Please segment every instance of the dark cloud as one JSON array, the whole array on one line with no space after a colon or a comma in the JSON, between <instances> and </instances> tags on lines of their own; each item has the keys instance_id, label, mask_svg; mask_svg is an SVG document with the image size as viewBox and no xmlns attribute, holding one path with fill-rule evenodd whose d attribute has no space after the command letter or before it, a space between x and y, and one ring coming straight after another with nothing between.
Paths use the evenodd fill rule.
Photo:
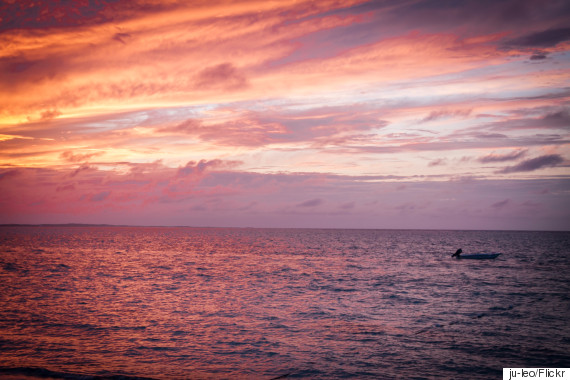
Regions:
<instances>
[{"instance_id":1,"label":"dark cloud","mask_svg":"<svg viewBox=\"0 0 570 380\"><path fill-rule=\"evenodd\" d=\"M470 36L506 32L516 37L528 31L530 25L536 30L546 30L560 27L566 24L570 13L570 7L568 1L519 0L443 0L433 1L421 0L415 1L389 2L391 7L387 15L385 11L377 12L397 27L434 32L440 32L454 30L463 36Z\"/></svg>"},{"instance_id":2,"label":"dark cloud","mask_svg":"<svg viewBox=\"0 0 570 380\"><path fill-rule=\"evenodd\" d=\"M72 178L76 176L80 173L90 171L97 170L97 169L86 164L82 164L79 168L76 169L68 175Z\"/></svg>"},{"instance_id":3,"label":"dark cloud","mask_svg":"<svg viewBox=\"0 0 570 380\"><path fill-rule=\"evenodd\" d=\"M531 201L530 200L523 203L522 202L522 206L534 209L538 209L542 204L543 203Z\"/></svg>"},{"instance_id":4,"label":"dark cloud","mask_svg":"<svg viewBox=\"0 0 570 380\"><path fill-rule=\"evenodd\" d=\"M543 93L538 95L530 96L515 96L509 99L515 101L521 100L525 101L532 100L549 100L564 99L570 96L570 87L559 87L551 89L552 92ZM494 101L503 101L506 99L502 98L489 97L485 100Z\"/></svg>"},{"instance_id":5,"label":"dark cloud","mask_svg":"<svg viewBox=\"0 0 570 380\"><path fill-rule=\"evenodd\" d=\"M202 160L198 162L198 163L194 161L190 161L183 167L179 168L177 173L177 177L185 177L189 175L203 172L203 170L209 166L211 166L215 163L204 160Z\"/></svg>"},{"instance_id":6,"label":"dark cloud","mask_svg":"<svg viewBox=\"0 0 570 380\"><path fill-rule=\"evenodd\" d=\"M32 58L23 54L19 54L16 56L0 57L0 89L9 91L13 91L19 87L27 83L36 83L55 78L62 74L63 68L66 68L69 57L64 55L54 54L48 57Z\"/></svg>"},{"instance_id":7,"label":"dark cloud","mask_svg":"<svg viewBox=\"0 0 570 380\"><path fill-rule=\"evenodd\" d=\"M531 115L537 113L537 109L528 109L512 111L513 115L524 117L510 118L499 121L486 124L484 126L492 130L497 131L523 130L526 129L570 129L570 112L565 108L562 109L553 107L538 117L531 117ZM477 134L482 132L473 132ZM480 126L476 128L480 130Z\"/></svg>"},{"instance_id":8,"label":"dark cloud","mask_svg":"<svg viewBox=\"0 0 570 380\"><path fill-rule=\"evenodd\" d=\"M224 63L206 68L199 73L196 78L196 86L200 88L205 88L207 89L221 87L228 89L239 89L247 86L247 81L244 75L231 63Z\"/></svg>"},{"instance_id":9,"label":"dark cloud","mask_svg":"<svg viewBox=\"0 0 570 380\"><path fill-rule=\"evenodd\" d=\"M570 28L558 28L556 29L551 29L538 32L532 33L507 41L505 45L510 47L529 48L543 48L552 47L562 42L570 40Z\"/></svg>"},{"instance_id":10,"label":"dark cloud","mask_svg":"<svg viewBox=\"0 0 570 380\"><path fill-rule=\"evenodd\" d=\"M72 191L76 190L76 188L75 184L65 184L67 185L59 186L56 188L56 192L59 192Z\"/></svg>"},{"instance_id":11,"label":"dark cloud","mask_svg":"<svg viewBox=\"0 0 570 380\"><path fill-rule=\"evenodd\" d=\"M0 180L6 179L17 176L22 173L17 169L10 169L2 172L0 172Z\"/></svg>"},{"instance_id":12,"label":"dark cloud","mask_svg":"<svg viewBox=\"0 0 570 380\"><path fill-rule=\"evenodd\" d=\"M541 120L549 126L563 127L569 130L570 126L570 113L567 109L556 112L550 113L544 116Z\"/></svg>"},{"instance_id":13,"label":"dark cloud","mask_svg":"<svg viewBox=\"0 0 570 380\"><path fill-rule=\"evenodd\" d=\"M483 139L501 139L508 138L508 136L504 134L494 133L478 133L473 135L473 137L475 137Z\"/></svg>"},{"instance_id":14,"label":"dark cloud","mask_svg":"<svg viewBox=\"0 0 570 380\"><path fill-rule=\"evenodd\" d=\"M497 202L491 205L491 207L496 209L500 209L506 206L511 202L510 199L505 199L505 200Z\"/></svg>"},{"instance_id":15,"label":"dark cloud","mask_svg":"<svg viewBox=\"0 0 570 380\"><path fill-rule=\"evenodd\" d=\"M556 154L546 155L523 161L517 165L504 168L503 170L499 171L499 173L508 173L525 172L532 171L547 167L552 167L556 166L564 161L564 160L560 155Z\"/></svg>"},{"instance_id":16,"label":"dark cloud","mask_svg":"<svg viewBox=\"0 0 570 380\"><path fill-rule=\"evenodd\" d=\"M467 141L466 137L474 136L478 136L478 133L466 133L462 132L449 135L446 140L434 140L423 142L419 142L403 143L397 146L386 144L387 145L378 144L374 146L354 145L338 148L334 152L347 154L360 153L387 154L403 152L438 151L458 150L467 149L498 149L511 148L516 146L521 147L549 145L565 145L570 143L569 140L558 134L537 134L533 136L527 136L509 139L502 138L492 139L471 140Z\"/></svg>"},{"instance_id":17,"label":"dark cloud","mask_svg":"<svg viewBox=\"0 0 570 380\"><path fill-rule=\"evenodd\" d=\"M42 62L38 60L31 60L19 57L3 57L0 62L1 67L8 73L13 74L17 74L22 73L27 71L34 66L35 66Z\"/></svg>"},{"instance_id":18,"label":"dark cloud","mask_svg":"<svg viewBox=\"0 0 570 380\"><path fill-rule=\"evenodd\" d=\"M547 59L547 53L536 53L532 55L531 54L530 60L542 60Z\"/></svg>"},{"instance_id":19,"label":"dark cloud","mask_svg":"<svg viewBox=\"0 0 570 380\"><path fill-rule=\"evenodd\" d=\"M18 0L13 2L4 1L0 6L0 14L2 18L0 24L0 32L12 29L37 29L55 27L76 26L88 24L95 24L111 20L111 18L102 14L102 12L108 5L119 2L118 0L93 0L85 2L73 1L64 1L42 0L33 1L23 0Z\"/></svg>"},{"instance_id":20,"label":"dark cloud","mask_svg":"<svg viewBox=\"0 0 570 380\"><path fill-rule=\"evenodd\" d=\"M117 41L123 44L126 44L125 40L131 37L132 36L128 33L116 33L113 37L112 36L113 40Z\"/></svg>"},{"instance_id":21,"label":"dark cloud","mask_svg":"<svg viewBox=\"0 0 570 380\"><path fill-rule=\"evenodd\" d=\"M139 15L174 9L184 4L184 2L166 2L138 0L139 1L101 0L75 1L53 0L18 0L14 1L0 1L0 32L17 29L35 29L81 27L119 21L133 18Z\"/></svg>"},{"instance_id":22,"label":"dark cloud","mask_svg":"<svg viewBox=\"0 0 570 380\"><path fill-rule=\"evenodd\" d=\"M430 167L446 165L447 160L444 158L440 159L437 159L433 161L429 162L428 166Z\"/></svg>"},{"instance_id":23,"label":"dark cloud","mask_svg":"<svg viewBox=\"0 0 570 380\"><path fill-rule=\"evenodd\" d=\"M429 200L428 202L407 202L394 207L396 209L402 212L406 212L417 211L424 209L426 209L430 204Z\"/></svg>"},{"instance_id":24,"label":"dark cloud","mask_svg":"<svg viewBox=\"0 0 570 380\"><path fill-rule=\"evenodd\" d=\"M528 150L518 150L507 154L501 155L491 153L491 154L482 157L478 159L479 162L484 163L502 162L516 160L520 158L526 154Z\"/></svg>"},{"instance_id":25,"label":"dark cloud","mask_svg":"<svg viewBox=\"0 0 570 380\"><path fill-rule=\"evenodd\" d=\"M323 202L323 200L319 198L315 198L315 199L308 200L301 203L296 206L298 207L314 207L322 204Z\"/></svg>"},{"instance_id":26,"label":"dark cloud","mask_svg":"<svg viewBox=\"0 0 570 380\"><path fill-rule=\"evenodd\" d=\"M101 192L96 194L90 197L90 200L94 202L99 202L104 200L110 195L110 191L103 191Z\"/></svg>"}]
</instances>

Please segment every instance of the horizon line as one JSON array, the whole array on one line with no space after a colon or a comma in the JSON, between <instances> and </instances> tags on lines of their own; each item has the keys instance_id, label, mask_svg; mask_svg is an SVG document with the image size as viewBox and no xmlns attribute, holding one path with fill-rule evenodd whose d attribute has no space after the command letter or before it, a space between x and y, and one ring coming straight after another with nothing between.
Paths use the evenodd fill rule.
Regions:
<instances>
[{"instance_id":1,"label":"horizon line","mask_svg":"<svg viewBox=\"0 0 570 380\"><path fill-rule=\"evenodd\" d=\"M535 230L513 229L451 229L445 228L441 229L419 228L363 228L341 227L260 227L248 226L244 227L230 226L201 226L179 225L138 225L118 224L96 223L0 223L0 228L5 227L101 227L124 228L184 228L207 229L284 229L313 230L381 230L422 231L486 231L509 232L570 232L570 230Z\"/></svg>"}]
</instances>

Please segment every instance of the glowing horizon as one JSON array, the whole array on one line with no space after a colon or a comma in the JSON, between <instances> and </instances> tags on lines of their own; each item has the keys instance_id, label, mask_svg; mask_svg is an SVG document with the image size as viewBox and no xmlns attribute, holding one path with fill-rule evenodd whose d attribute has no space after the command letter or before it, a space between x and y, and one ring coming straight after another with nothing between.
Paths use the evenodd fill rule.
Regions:
<instances>
[{"instance_id":1,"label":"glowing horizon","mask_svg":"<svg viewBox=\"0 0 570 380\"><path fill-rule=\"evenodd\" d=\"M71 6L42 1L0 2L0 223L92 223L160 225L389 228L570 229L569 133L570 69L570 6L563 2L511 1L464 1L455 3L414 0L395 3L372 1L232 1L196 2L143 0L130 2L102 1Z\"/></svg>"}]
</instances>

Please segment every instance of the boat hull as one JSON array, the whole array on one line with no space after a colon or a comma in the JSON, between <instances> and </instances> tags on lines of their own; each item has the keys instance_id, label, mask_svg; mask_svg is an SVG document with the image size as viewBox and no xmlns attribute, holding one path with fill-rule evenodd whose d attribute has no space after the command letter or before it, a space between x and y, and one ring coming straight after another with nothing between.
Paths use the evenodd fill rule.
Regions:
<instances>
[{"instance_id":1,"label":"boat hull","mask_svg":"<svg viewBox=\"0 0 570 380\"><path fill-rule=\"evenodd\" d=\"M464 259L474 259L478 260L489 259L494 259L500 255L502 254L500 253L481 253L477 254L471 254L461 255L457 258Z\"/></svg>"}]
</instances>

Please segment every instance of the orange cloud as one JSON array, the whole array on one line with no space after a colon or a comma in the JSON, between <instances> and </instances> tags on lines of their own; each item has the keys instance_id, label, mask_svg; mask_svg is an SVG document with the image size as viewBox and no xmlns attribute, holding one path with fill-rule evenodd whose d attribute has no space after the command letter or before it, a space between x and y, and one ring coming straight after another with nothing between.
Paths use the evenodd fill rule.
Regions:
<instances>
[{"instance_id":1,"label":"orange cloud","mask_svg":"<svg viewBox=\"0 0 570 380\"><path fill-rule=\"evenodd\" d=\"M204 6L179 7L124 20L115 25L104 24L68 29L55 29L43 32L21 30L0 34L0 73L0 102L6 105L0 115L11 120L40 119L54 108L58 110L57 116L88 112L89 108L105 108L111 111L119 100L124 107L141 107L152 103L166 105L174 103L202 103L215 97L220 102L220 92L242 89L254 71L267 62L284 56L293 50L290 39L321 30L351 23L355 19L335 16L318 17L314 20L296 21L294 27L284 28L283 23L291 20L291 14L301 19L342 5L338 2L330 1L315 5L308 2L251 2L211 4ZM235 94L229 94L226 99L236 99ZM237 99L248 99L248 95L240 95ZM343 1L342 8L351 5Z\"/></svg>"},{"instance_id":2,"label":"orange cloud","mask_svg":"<svg viewBox=\"0 0 570 380\"><path fill-rule=\"evenodd\" d=\"M303 192L314 184L305 178L288 193L278 189L302 171L325 187L327 175L351 175L342 185L350 194L353 182L409 181L413 182L446 181L456 178L518 178L526 180L566 175L564 163L570 157L568 127L569 73L566 55L570 38L558 3L545 8L524 0L526 12L510 14L505 4L472 2L460 8L445 3L350 1L151 1L79 3L76 7L36 0L34 13L18 2L0 4L0 8L20 10L19 17L7 16L0 28L0 188L9 212L86 214L115 208L132 211L138 207L182 203L190 210L261 210L277 203L282 216L303 212L363 212L356 199ZM542 160L525 163L524 158L557 158L554 166ZM398 197L402 210L411 211L410 203ZM527 201L513 199L512 208ZM536 165L541 170L519 170ZM309 201L308 207L295 207Z\"/></svg>"}]
</instances>

